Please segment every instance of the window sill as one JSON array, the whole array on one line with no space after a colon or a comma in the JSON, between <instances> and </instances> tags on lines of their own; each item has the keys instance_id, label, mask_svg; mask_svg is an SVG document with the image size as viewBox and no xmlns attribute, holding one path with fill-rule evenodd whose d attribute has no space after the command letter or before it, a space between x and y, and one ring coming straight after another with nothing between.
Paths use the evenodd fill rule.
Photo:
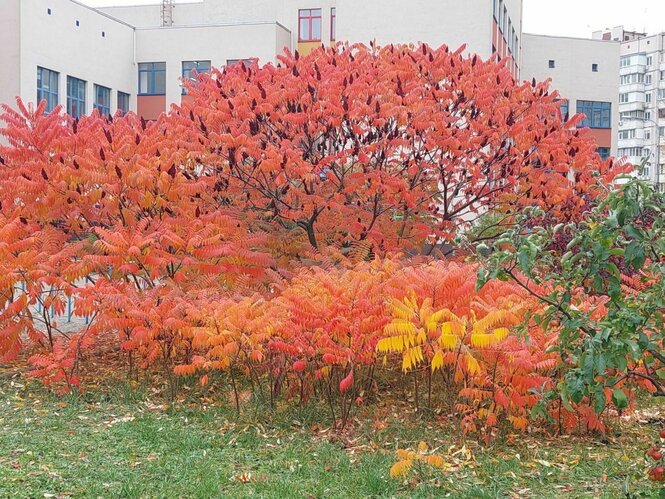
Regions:
<instances>
[{"instance_id":1,"label":"window sill","mask_svg":"<svg viewBox=\"0 0 665 499\"><path fill-rule=\"evenodd\" d=\"M145 96L164 96L167 94L163 93L140 93L136 95L138 96L136 97Z\"/></svg>"}]
</instances>

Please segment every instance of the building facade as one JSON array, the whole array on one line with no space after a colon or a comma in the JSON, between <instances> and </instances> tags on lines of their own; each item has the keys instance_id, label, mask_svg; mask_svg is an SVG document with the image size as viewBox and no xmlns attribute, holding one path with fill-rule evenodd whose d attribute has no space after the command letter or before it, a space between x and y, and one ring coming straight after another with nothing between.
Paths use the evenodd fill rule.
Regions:
<instances>
[{"instance_id":1,"label":"building facade","mask_svg":"<svg viewBox=\"0 0 665 499\"><path fill-rule=\"evenodd\" d=\"M559 91L562 101L562 116L584 113L586 117L580 126L589 128L597 143L599 153L604 157L617 156L618 146L616 131L620 121L619 114L619 61L620 45L618 41L546 36L523 33L522 77L528 80L532 78L541 81L551 78L553 88Z\"/></svg>"},{"instance_id":2,"label":"building facade","mask_svg":"<svg viewBox=\"0 0 665 499\"><path fill-rule=\"evenodd\" d=\"M183 78L218 67L255 59L261 64L274 63L285 48L306 53L316 46L342 41L385 44L425 42L434 46L446 44L454 50L466 43L466 51L488 58L494 54L509 58L509 64L516 76L519 72L522 29L522 0L415 0L408 2L393 0L208 0L182 4L167 0L153 5L94 9L74 0L1 0L0 5L0 102L12 104L17 95L30 104L46 99L48 112L59 104L74 117L97 109L108 114L133 110L147 119L154 119L172 104L179 104L186 98L181 83Z\"/></svg>"},{"instance_id":3,"label":"building facade","mask_svg":"<svg viewBox=\"0 0 665 499\"><path fill-rule=\"evenodd\" d=\"M594 33L595 38L618 40L621 44L621 49L619 75L620 79L619 98L618 156L627 158L631 163L639 167L635 174L653 183L661 192L665 192L665 155L663 146L665 145L665 33L649 36L644 33L625 30L620 26L609 30Z\"/></svg>"}]
</instances>

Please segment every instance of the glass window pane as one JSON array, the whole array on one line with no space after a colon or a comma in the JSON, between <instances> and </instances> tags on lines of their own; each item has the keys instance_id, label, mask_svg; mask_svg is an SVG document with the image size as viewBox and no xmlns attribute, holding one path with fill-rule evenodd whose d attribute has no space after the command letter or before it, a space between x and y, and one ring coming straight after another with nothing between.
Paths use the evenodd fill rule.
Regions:
<instances>
[{"instance_id":1,"label":"glass window pane","mask_svg":"<svg viewBox=\"0 0 665 499\"><path fill-rule=\"evenodd\" d=\"M309 19L301 19L300 22L300 32L299 30L301 40L307 40L311 39L311 37L309 31Z\"/></svg>"},{"instance_id":2,"label":"glass window pane","mask_svg":"<svg viewBox=\"0 0 665 499\"><path fill-rule=\"evenodd\" d=\"M143 71L148 70L150 69L151 65L150 63L139 63L138 66L139 71Z\"/></svg>"},{"instance_id":3,"label":"glass window pane","mask_svg":"<svg viewBox=\"0 0 665 499\"><path fill-rule=\"evenodd\" d=\"M165 71L154 72L154 94L164 94L165 92L166 75Z\"/></svg>"},{"instance_id":4,"label":"glass window pane","mask_svg":"<svg viewBox=\"0 0 665 499\"><path fill-rule=\"evenodd\" d=\"M154 69L157 70L166 70L166 63L164 62L160 62L158 63L154 63Z\"/></svg>"},{"instance_id":5,"label":"glass window pane","mask_svg":"<svg viewBox=\"0 0 665 499\"><path fill-rule=\"evenodd\" d=\"M139 75L139 93L143 94L148 93L148 73L146 72L140 72Z\"/></svg>"},{"instance_id":6,"label":"glass window pane","mask_svg":"<svg viewBox=\"0 0 665 499\"><path fill-rule=\"evenodd\" d=\"M317 40L321 39L321 18L313 18L312 21L312 28L311 39L313 40Z\"/></svg>"},{"instance_id":7,"label":"glass window pane","mask_svg":"<svg viewBox=\"0 0 665 499\"><path fill-rule=\"evenodd\" d=\"M321 17L322 11L321 9L311 9L311 15L315 17L317 17L315 16Z\"/></svg>"}]
</instances>

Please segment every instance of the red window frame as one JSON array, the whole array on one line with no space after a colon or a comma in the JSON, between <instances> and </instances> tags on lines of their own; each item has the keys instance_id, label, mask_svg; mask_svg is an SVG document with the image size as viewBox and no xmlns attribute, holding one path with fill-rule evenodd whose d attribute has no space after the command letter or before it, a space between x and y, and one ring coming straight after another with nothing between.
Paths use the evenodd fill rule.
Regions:
<instances>
[{"instance_id":1,"label":"red window frame","mask_svg":"<svg viewBox=\"0 0 665 499\"><path fill-rule=\"evenodd\" d=\"M330 40L335 42L336 38L336 7L332 7L331 9L331 13L330 34Z\"/></svg>"},{"instance_id":2,"label":"red window frame","mask_svg":"<svg viewBox=\"0 0 665 499\"><path fill-rule=\"evenodd\" d=\"M313 20L318 19L319 21L319 25L322 26L322 11L319 7L315 9L300 9L298 12L298 38L299 42L316 42L321 41L321 33L318 38L312 38L313 26ZM308 24L308 32L309 38L303 38L303 34L301 30L302 22L303 20L307 20ZM313 13L318 12L318 15Z\"/></svg>"}]
</instances>

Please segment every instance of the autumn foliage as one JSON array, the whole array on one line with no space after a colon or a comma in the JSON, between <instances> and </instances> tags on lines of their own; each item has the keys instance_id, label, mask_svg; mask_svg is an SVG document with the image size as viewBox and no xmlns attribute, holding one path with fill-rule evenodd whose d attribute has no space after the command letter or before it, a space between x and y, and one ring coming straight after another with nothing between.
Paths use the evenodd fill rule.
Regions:
<instances>
[{"instance_id":1,"label":"autumn foliage","mask_svg":"<svg viewBox=\"0 0 665 499\"><path fill-rule=\"evenodd\" d=\"M440 48L395 46L377 48L336 46L303 56L286 54L277 66L239 66L199 76L196 85L187 84L191 100L149 124L133 114L108 119L96 113L74 121L57 110L46 116L44 102L35 108L18 101L16 110L4 107L2 134L10 145L0 147L0 360L10 363L27 351L34 375L61 391L80 387L85 361L98 346L112 344L126 356L128 371L160 369L174 392L180 376L196 376L204 385L214 379L229 383L239 407L239 387L248 385L271 402L319 399L330 407L332 418L346 422L354 409L383 392L385 379L407 380L421 406L442 405L459 416L465 429L489 435L503 422L523 431L544 387L556 382L558 360L547 348L558 338L528 322L535 303L516 285L497 281L475 292L475 265L403 255L419 253L425 245L451 240L481 212L491 210L507 214L536 203L557 218L575 218L622 168L601 160L588 133L573 128L580 118L561 123L556 96L545 83L515 81L504 65ZM546 409L571 428L587 417L553 404Z\"/></svg>"}]
</instances>

